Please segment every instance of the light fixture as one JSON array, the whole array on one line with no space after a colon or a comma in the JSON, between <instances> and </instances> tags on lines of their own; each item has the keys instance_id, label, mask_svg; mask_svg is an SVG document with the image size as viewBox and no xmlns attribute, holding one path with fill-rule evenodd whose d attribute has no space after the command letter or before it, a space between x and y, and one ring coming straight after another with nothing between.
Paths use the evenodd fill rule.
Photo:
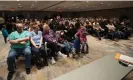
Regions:
<instances>
[{"instance_id":1,"label":"light fixture","mask_svg":"<svg viewBox=\"0 0 133 80\"><path fill-rule=\"evenodd\" d=\"M31 6L31 8L32 8L32 7Z\"/></svg>"},{"instance_id":2,"label":"light fixture","mask_svg":"<svg viewBox=\"0 0 133 80\"><path fill-rule=\"evenodd\" d=\"M108 5L110 5L109 3Z\"/></svg>"},{"instance_id":3,"label":"light fixture","mask_svg":"<svg viewBox=\"0 0 133 80\"><path fill-rule=\"evenodd\" d=\"M88 1L87 1L85 2L90 2Z\"/></svg>"},{"instance_id":4,"label":"light fixture","mask_svg":"<svg viewBox=\"0 0 133 80\"><path fill-rule=\"evenodd\" d=\"M103 4L102 2L101 4Z\"/></svg>"},{"instance_id":5,"label":"light fixture","mask_svg":"<svg viewBox=\"0 0 133 80\"><path fill-rule=\"evenodd\" d=\"M20 0L16 0L18 1Z\"/></svg>"}]
</instances>

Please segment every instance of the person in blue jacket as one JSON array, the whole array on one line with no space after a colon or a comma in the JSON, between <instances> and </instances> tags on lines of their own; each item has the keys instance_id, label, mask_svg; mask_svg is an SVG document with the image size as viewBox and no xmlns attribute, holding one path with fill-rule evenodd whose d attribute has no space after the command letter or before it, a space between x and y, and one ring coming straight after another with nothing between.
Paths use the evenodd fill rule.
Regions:
<instances>
[{"instance_id":1,"label":"person in blue jacket","mask_svg":"<svg viewBox=\"0 0 133 80\"><path fill-rule=\"evenodd\" d=\"M2 34L4 38L5 43L7 43L8 33L6 27L6 25L3 25L2 28Z\"/></svg>"}]
</instances>

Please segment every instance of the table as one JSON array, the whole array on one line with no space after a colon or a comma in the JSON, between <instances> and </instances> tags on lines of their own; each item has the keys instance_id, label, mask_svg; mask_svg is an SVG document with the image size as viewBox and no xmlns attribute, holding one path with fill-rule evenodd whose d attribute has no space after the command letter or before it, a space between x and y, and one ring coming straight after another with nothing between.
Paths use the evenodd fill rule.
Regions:
<instances>
[{"instance_id":1,"label":"table","mask_svg":"<svg viewBox=\"0 0 133 80\"><path fill-rule=\"evenodd\" d=\"M130 72L133 68L133 67L127 67L123 66L120 64L119 64L118 60L117 60L114 58L115 54L110 54L108 55L103 57L84 66L72 71L65 74L54 79L52 80L120 80Z\"/></svg>"}]
</instances>

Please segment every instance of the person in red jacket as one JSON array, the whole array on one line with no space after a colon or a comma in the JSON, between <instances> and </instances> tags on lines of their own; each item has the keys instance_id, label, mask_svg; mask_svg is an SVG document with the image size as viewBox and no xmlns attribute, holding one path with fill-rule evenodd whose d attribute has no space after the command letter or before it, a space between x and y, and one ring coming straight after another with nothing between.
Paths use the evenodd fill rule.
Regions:
<instances>
[{"instance_id":1,"label":"person in red jacket","mask_svg":"<svg viewBox=\"0 0 133 80\"><path fill-rule=\"evenodd\" d=\"M79 38L81 44L80 47L82 53L88 53L88 45L86 36L87 34L86 28L82 27L81 27L75 35L76 38Z\"/></svg>"}]
</instances>

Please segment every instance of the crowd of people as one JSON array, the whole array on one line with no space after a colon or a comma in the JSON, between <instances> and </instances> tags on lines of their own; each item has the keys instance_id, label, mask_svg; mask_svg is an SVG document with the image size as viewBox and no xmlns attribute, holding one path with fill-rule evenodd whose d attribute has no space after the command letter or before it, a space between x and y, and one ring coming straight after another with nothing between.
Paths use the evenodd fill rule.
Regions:
<instances>
[{"instance_id":1,"label":"crowd of people","mask_svg":"<svg viewBox=\"0 0 133 80\"><path fill-rule=\"evenodd\" d=\"M102 40L102 38L110 39L113 40L117 41L120 39L128 39L131 35L132 29L129 25L130 21L126 19L124 19L121 21L117 18L106 19L101 17L97 18L70 18L60 18L60 16L57 17L52 19L45 20L31 19L16 20L18 21L11 23L13 24L7 23L5 23L2 28L2 34L4 38L5 43L10 42L11 46L7 60L8 69L9 73L7 79L11 80L16 68L15 59L16 59L20 56L24 56L25 58L25 65L26 73L30 75L31 69L31 65L32 63L36 65L37 69L40 69L45 66L48 66L48 61L50 60L52 64L55 64L58 59L59 56L64 58L71 57L75 57L75 55L77 55L82 58L81 53L88 53L89 49L86 36L89 35L95 36L97 39ZM34 57L34 59L31 58Z\"/></svg>"}]
</instances>

